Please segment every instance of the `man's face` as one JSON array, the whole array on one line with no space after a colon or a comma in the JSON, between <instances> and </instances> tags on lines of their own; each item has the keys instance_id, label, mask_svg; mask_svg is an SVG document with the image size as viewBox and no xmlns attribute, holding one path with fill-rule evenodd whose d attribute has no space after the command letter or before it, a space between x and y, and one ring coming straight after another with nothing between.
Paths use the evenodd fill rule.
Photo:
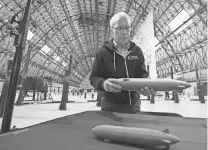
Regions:
<instances>
[{"instance_id":1,"label":"man's face","mask_svg":"<svg viewBox=\"0 0 208 150\"><path fill-rule=\"evenodd\" d=\"M122 19L118 20L119 21L115 23L112 29L113 36L116 42L120 44L126 44L130 39L130 32L131 30L130 25L126 18L120 18Z\"/></svg>"}]
</instances>

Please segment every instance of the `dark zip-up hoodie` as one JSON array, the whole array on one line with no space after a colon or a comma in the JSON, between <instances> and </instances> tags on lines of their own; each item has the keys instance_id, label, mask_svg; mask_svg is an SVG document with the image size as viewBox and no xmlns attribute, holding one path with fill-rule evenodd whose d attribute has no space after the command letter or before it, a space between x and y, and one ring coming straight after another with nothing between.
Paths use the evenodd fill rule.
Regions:
<instances>
[{"instance_id":1,"label":"dark zip-up hoodie","mask_svg":"<svg viewBox=\"0 0 208 150\"><path fill-rule=\"evenodd\" d=\"M103 87L103 84L106 79L111 78L146 78L148 77L148 73L146 70L144 56L142 51L141 50L134 42L130 41L130 46L128 50L129 52L127 56L125 58L117 52L117 50L114 44L113 43L113 39L111 40L106 42L99 50L96 54L91 74L89 78L91 85L98 91L103 91L104 100L105 99L106 99L114 104L123 105L128 105L132 106L137 102L138 98L137 92L133 91L122 91L118 93L116 93L106 92Z\"/></svg>"}]
</instances>

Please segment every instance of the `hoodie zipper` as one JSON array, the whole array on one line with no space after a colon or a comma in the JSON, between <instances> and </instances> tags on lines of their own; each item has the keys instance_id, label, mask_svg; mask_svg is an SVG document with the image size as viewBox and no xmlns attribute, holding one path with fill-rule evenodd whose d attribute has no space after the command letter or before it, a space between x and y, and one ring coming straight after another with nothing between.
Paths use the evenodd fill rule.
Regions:
<instances>
[{"instance_id":1,"label":"hoodie zipper","mask_svg":"<svg viewBox=\"0 0 208 150\"><path fill-rule=\"evenodd\" d=\"M129 78L128 67L127 68L126 57L125 59L125 65L127 74L127 78ZM130 104L128 105L132 105L131 104L132 99L131 101L130 90L129 93L129 98Z\"/></svg>"},{"instance_id":2,"label":"hoodie zipper","mask_svg":"<svg viewBox=\"0 0 208 150\"><path fill-rule=\"evenodd\" d=\"M126 60L127 56L132 52L130 51L126 56L126 57L123 57L120 53L116 52L124 58L125 63L125 67L127 75L127 78L129 78L128 67L126 61ZM129 101L130 101L129 105L131 105L132 102L130 94L130 91L128 91L129 95Z\"/></svg>"}]
</instances>

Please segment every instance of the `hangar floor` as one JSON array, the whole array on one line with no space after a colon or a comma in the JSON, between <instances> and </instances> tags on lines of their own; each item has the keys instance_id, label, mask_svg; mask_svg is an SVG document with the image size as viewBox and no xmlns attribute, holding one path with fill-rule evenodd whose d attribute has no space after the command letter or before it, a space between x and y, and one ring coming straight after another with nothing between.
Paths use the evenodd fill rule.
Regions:
<instances>
[{"instance_id":1,"label":"hangar floor","mask_svg":"<svg viewBox=\"0 0 208 150\"><path fill-rule=\"evenodd\" d=\"M26 127L37 124L47 121L66 116L86 111L93 111L100 110L100 107L97 107L95 102L87 102L87 100L92 100L91 96L87 94L87 99L84 99L84 97L76 96L69 96L69 100L74 101L73 103L67 103L67 110L65 111L61 111L58 109L60 104L58 103L53 103L49 100L44 101L39 103L34 103L32 104L28 102L32 102L26 98L25 102L28 103L22 106L15 106L14 109L12 123L11 127L16 126L16 128L21 128ZM141 110L145 112L162 112L177 113L185 117L198 118L207 118L207 103L203 104L198 101L190 101L190 99L180 99L180 103L179 104L172 102L174 101L157 100L156 98L155 104L151 104L149 101L143 100L141 104ZM53 94L52 96L55 102L59 102L61 98L61 94ZM1 126L2 119L1 117L0 120L0 124ZM96 94L94 98L95 100L96 96Z\"/></svg>"}]
</instances>

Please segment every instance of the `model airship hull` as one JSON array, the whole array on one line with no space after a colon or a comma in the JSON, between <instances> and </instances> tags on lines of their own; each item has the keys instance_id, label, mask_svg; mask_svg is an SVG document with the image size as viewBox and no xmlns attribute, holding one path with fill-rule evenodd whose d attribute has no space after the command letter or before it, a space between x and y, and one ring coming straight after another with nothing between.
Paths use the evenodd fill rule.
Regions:
<instances>
[{"instance_id":1,"label":"model airship hull","mask_svg":"<svg viewBox=\"0 0 208 150\"><path fill-rule=\"evenodd\" d=\"M163 146L169 147L171 145L179 142L180 140L179 138L166 132L159 131L157 130L144 128L126 127L121 126L105 125L101 125L92 129L92 132L100 139L112 141L116 142L129 143L127 144L141 145L150 147Z\"/></svg>"},{"instance_id":2,"label":"model airship hull","mask_svg":"<svg viewBox=\"0 0 208 150\"><path fill-rule=\"evenodd\" d=\"M150 89L154 89L156 91L171 91L175 90L184 89L191 87L192 86L188 83L184 81L177 80L171 79L158 79L140 78L122 78L118 79L115 80L118 80L114 82L115 84L120 85L122 90L125 91L137 91L142 89L146 87L148 87Z\"/></svg>"}]
</instances>

